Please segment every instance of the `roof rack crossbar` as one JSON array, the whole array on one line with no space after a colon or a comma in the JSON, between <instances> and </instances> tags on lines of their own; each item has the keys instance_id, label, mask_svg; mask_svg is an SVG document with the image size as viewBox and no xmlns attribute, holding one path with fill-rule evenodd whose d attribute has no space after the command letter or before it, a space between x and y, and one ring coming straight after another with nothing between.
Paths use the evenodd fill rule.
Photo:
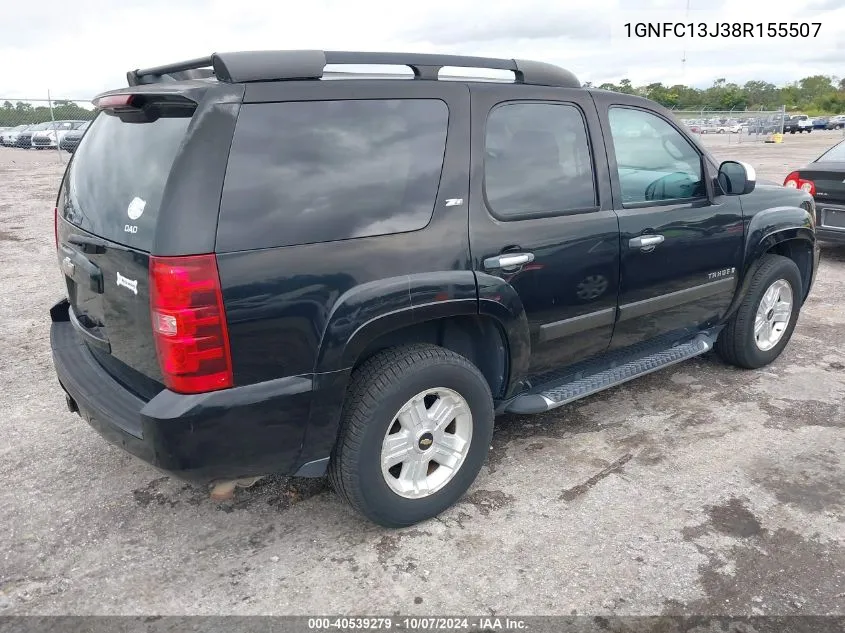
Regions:
<instances>
[{"instance_id":1,"label":"roof rack crossbar","mask_svg":"<svg viewBox=\"0 0 845 633\"><path fill-rule=\"evenodd\" d=\"M410 67L416 79L436 80L442 67L457 67L513 71L516 83L561 87L580 88L580 83L572 72L554 65L536 61L452 55L413 53L299 50L275 51L246 51L214 54L210 56L126 73L130 86L173 79L175 74L182 77L211 76L210 66L218 80L233 83L260 81L301 79L321 79L326 65L393 65Z\"/></svg>"}]
</instances>

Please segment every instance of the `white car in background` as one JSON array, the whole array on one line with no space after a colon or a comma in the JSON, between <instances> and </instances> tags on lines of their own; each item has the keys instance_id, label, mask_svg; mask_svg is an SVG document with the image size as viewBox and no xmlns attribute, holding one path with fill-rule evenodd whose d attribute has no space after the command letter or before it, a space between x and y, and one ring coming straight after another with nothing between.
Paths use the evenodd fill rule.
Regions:
<instances>
[{"instance_id":1,"label":"white car in background","mask_svg":"<svg viewBox=\"0 0 845 633\"><path fill-rule=\"evenodd\" d=\"M735 121L728 121L719 126L719 133L730 133L737 134L742 132L742 126L739 122Z\"/></svg>"},{"instance_id":2,"label":"white car in background","mask_svg":"<svg viewBox=\"0 0 845 633\"><path fill-rule=\"evenodd\" d=\"M57 122L45 124L47 129L40 130L33 133L31 144L33 148L40 149L49 148L54 149L58 148L65 135L69 132L82 126L86 121L55 121Z\"/></svg>"},{"instance_id":3,"label":"white car in background","mask_svg":"<svg viewBox=\"0 0 845 633\"><path fill-rule=\"evenodd\" d=\"M21 124L7 129L0 132L0 145L7 147L14 147L17 142L18 134L30 126L26 124Z\"/></svg>"}]
</instances>

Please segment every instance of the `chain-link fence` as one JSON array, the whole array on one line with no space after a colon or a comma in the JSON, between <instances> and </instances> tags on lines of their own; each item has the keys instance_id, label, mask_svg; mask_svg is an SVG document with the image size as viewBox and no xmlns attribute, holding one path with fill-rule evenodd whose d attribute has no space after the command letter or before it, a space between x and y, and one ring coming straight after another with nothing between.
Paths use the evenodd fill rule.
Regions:
<instances>
[{"instance_id":1,"label":"chain-link fence","mask_svg":"<svg viewBox=\"0 0 845 633\"><path fill-rule=\"evenodd\" d=\"M700 110L673 110L673 115L685 125L690 132L701 135L726 135L729 142L754 142L771 141L776 134L783 134L785 121L787 120L784 108L772 111L725 111L704 109Z\"/></svg>"},{"instance_id":2,"label":"chain-link fence","mask_svg":"<svg viewBox=\"0 0 845 633\"><path fill-rule=\"evenodd\" d=\"M72 152L88 121L94 118L95 112L91 101L46 98L36 99L4 98L0 95L0 145L7 148L49 150L57 152L60 160L64 160L65 152Z\"/></svg>"}]
</instances>

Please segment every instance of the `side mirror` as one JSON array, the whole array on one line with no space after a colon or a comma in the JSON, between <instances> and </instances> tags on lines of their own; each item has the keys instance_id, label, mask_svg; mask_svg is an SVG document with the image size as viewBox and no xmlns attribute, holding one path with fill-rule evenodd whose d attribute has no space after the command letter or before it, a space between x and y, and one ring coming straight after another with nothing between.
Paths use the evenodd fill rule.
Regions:
<instances>
[{"instance_id":1,"label":"side mirror","mask_svg":"<svg viewBox=\"0 0 845 633\"><path fill-rule=\"evenodd\" d=\"M717 179L722 190L727 195L744 195L752 192L756 185L756 173L753 167L746 163L738 161L724 161L719 168Z\"/></svg>"}]
</instances>

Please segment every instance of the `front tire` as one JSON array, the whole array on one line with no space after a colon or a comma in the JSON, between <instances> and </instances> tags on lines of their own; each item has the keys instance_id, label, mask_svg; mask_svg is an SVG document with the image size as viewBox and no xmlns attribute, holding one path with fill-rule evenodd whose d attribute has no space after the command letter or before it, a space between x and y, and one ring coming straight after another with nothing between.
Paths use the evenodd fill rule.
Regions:
<instances>
[{"instance_id":1,"label":"front tire","mask_svg":"<svg viewBox=\"0 0 845 633\"><path fill-rule=\"evenodd\" d=\"M716 344L716 351L725 362L742 368L754 369L768 365L780 355L792 336L799 315L803 293L803 286L800 272L794 261L786 257L770 254L765 256L753 276L745 297L736 312L720 334Z\"/></svg>"},{"instance_id":2,"label":"front tire","mask_svg":"<svg viewBox=\"0 0 845 633\"><path fill-rule=\"evenodd\" d=\"M404 527L435 516L455 503L474 481L486 458L492 437L494 412L489 386L480 371L465 358L449 350L429 344L416 344L386 350L370 358L354 371L344 404L339 437L330 461L329 478L336 492L355 509L372 521L386 527Z\"/></svg>"}]
</instances>

